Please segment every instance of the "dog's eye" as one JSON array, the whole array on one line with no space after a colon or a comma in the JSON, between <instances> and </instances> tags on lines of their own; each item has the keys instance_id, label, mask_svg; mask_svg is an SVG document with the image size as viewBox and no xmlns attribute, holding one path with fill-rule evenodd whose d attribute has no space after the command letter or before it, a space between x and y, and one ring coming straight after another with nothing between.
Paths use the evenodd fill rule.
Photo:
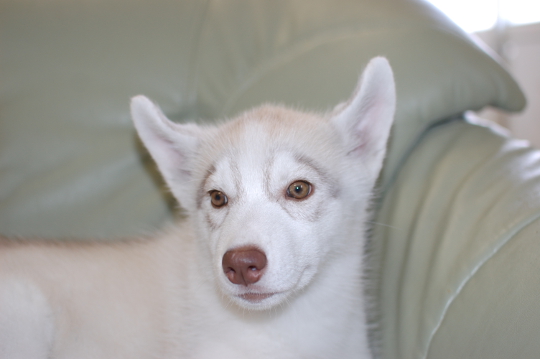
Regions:
<instances>
[{"instance_id":1,"label":"dog's eye","mask_svg":"<svg viewBox=\"0 0 540 359\"><path fill-rule=\"evenodd\" d=\"M287 189L287 196L296 199L303 199L309 196L311 193L312 187L311 189L311 184L305 181L296 181L292 183L291 183Z\"/></svg>"},{"instance_id":2,"label":"dog's eye","mask_svg":"<svg viewBox=\"0 0 540 359\"><path fill-rule=\"evenodd\" d=\"M209 194L211 199L211 203L214 208L220 208L224 206L228 203L228 199L226 195L223 192L215 190L213 190L209 192Z\"/></svg>"}]
</instances>

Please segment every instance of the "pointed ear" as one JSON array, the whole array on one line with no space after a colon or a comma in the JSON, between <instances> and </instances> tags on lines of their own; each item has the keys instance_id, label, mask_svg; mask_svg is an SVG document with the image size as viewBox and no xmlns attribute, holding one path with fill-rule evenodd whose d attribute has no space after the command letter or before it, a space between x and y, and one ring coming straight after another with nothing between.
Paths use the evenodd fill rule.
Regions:
<instances>
[{"instance_id":1,"label":"pointed ear","mask_svg":"<svg viewBox=\"0 0 540 359\"><path fill-rule=\"evenodd\" d=\"M156 163L161 173L173 194L184 208L191 208L193 200L189 186L192 177L192 160L197 148L201 131L199 127L194 124L177 124L169 120L156 105L144 96L140 95L131 99L131 115L139 136Z\"/></svg>"},{"instance_id":2,"label":"pointed ear","mask_svg":"<svg viewBox=\"0 0 540 359\"><path fill-rule=\"evenodd\" d=\"M381 57L376 57L370 61L360 78L356 89L349 101L336 107L337 113L331 118L344 140L348 155L358 157L375 172L374 176L378 175L383 161L396 107L396 100L395 87L392 70L388 61Z\"/></svg>"}]
</instances>

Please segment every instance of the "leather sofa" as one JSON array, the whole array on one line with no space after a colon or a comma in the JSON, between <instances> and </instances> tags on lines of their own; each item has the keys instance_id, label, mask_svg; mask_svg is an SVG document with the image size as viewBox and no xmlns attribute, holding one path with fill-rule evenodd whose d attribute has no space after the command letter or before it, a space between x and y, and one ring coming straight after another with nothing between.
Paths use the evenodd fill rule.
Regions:
<instances>
[{"instance_id":1,"label":"leather sofa","mask_svg":"<svg viewBox=\"0 0 540 359\"><path fill-rule=\"evenodd\" d=\"M167 193L151 159L137 139L128 112L129 98L142 92L160 104L169 117L177 121L195 120L202 122L230 116L265 101L322 111L347 98L367 61L374 56L385 55L394 67L398 94L398 107L388 155L374 208L366 281L373 306L370 310L373 350L380 358L532 358L540 356L540 220L540 153L523 141L512 139L499 127L464 113L489 105L516 112L526 105L522 92L498 60L429 4L411 0L270 0L262 1L202 0L107 0L53 1L7 0L0 2L0 231L3 235L74 240L110 240L154 230L175 217L175 203Z\"/></svg>"}]
</instances>

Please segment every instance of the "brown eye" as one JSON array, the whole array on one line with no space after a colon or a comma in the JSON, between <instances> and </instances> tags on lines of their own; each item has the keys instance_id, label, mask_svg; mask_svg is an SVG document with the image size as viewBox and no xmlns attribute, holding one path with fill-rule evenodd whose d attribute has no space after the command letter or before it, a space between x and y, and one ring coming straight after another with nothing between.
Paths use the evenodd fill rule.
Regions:
<instances>
[{"instance_id":1,"label":"brown eye","mask_svg":"<svg viewBox=\"0 0 540 359\"><path fill-rule=\"evenodd\" d=\"M215 190L213 190L209 192L209 194L211 199L211 203L214 208L220 208L226 205L228 201L228 200L227 196L223 193L219 191Z\"/></svg>"},{"instance_id":2,"label":"brown eye","mask_svg":"<svg viewBox=\"0 0 540 359\"><path fill-rule=\"evenodd\" d=\"M292 183L288 186L287 192L287 196L296 199L303 199L307 197L311 194L311 184L305 181L296 181Z\"/></svg>"}]
</instances>

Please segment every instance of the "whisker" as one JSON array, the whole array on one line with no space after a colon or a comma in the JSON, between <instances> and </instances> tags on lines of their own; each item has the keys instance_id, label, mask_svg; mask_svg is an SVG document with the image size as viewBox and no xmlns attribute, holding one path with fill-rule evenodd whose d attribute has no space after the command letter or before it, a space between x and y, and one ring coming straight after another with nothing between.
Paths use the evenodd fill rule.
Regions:
<instances>
[{"instance_id":1,"label":"whisker","mask_svg":"<svg viewBox=\"0 0 540 359\"><path fill-rule=\"evenodd\" d=\"M401 230L401 228L378 222L372 221L367 221L365 222L369 223L382 226L398 230Z\"/></svg>"}]
</instances>

